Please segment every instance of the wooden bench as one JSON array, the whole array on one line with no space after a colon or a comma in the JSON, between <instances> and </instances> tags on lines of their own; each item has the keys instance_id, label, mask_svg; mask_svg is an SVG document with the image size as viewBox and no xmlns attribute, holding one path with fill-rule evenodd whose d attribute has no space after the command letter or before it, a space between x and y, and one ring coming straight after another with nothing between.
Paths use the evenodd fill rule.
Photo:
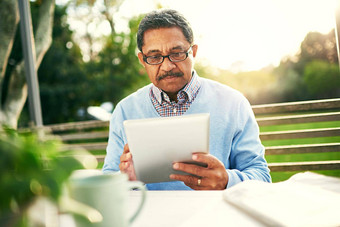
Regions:
<instances>
[{"instance_id":1,"label":"wooden bench","mask_svg":"<svg viewBox=\"0 0 340 227\"><path fill-rule=\"evenodd\" d=\"M260 137L266 148L266 157L274 155L301 154L340 152L340 99L330 99L326 100L320 100L299 102L283 103L253 106L253 110L261 130ZM324 170L340 170L340 160L328 160L318 161L314 161L273 163L269 162L270 171L301 171ZM277 126L276 128L286 128L286 130L270 131L264 131L265 128L275 128L270 126ZM295 144L282 145L279 141L293 142ZM277 146L265 146L276 140ZM318 141L328 141L329 140L332 142L321 143ZM302 129L294 129L302 126L306 127ZM305 142L307 137L309 139L308 143ZM315 126L319 126L316 128L307 128Z\"/></svg>"},{"instance_id":2,"label":"wooden bench","mask_svg":"<svg viewBox=\"0 0 340 227\"><path fill-rule=\"evenodd\" d=\"M340 176L340 99L327 99L323 100L293 102L262 105L256 105L252 106L254 112L258 123L260 127L260 137L266 148L266 157L268 161L271 172L302 171L336 170L339 172L334 174ZM66 145L67 149L72 149L76 147L81 147L92 152L101 164L104 160L107 143L109 121L90 121L59 124L45 126L54 134L59 136ZM332 160L314 160L294 161L294 155L298 154L307 156L313 154L328 154L333 153ZM289 161L283 161L278 158L274 158L281 155L288 156Z\"/></svg>"}]
</instances>

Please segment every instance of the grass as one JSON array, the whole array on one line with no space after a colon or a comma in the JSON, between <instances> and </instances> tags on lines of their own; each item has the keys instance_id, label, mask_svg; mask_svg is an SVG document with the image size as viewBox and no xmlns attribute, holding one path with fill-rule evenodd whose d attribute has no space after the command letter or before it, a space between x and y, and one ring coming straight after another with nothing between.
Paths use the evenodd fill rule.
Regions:
<instances>
[{"instance_id":1,"label":"grass","mask_svg":"<svg viewBox=\"0 0 340 227\"><path fill-rule=\"evenodd\" d=\"M290 130L297 130L310 129L314 129L329 128L340 127L340 121L331 121L329 122L320 122L310 123L290 124L283 125L265 126L261 126L260 129L261 132L283 131Z\"/></svg>"},{"instance_id":2,"label":"grass","mask_svg":"<svg viewBox=\"0 0 340 227\"><path fill-rule=\"evenodd\" d=\"M323 137L296 139L292 139L276 140L266 141L262 141L262 144L265 146L271 146L290 145L308 144L327 143L333 143L340 142L340 136L336 136L332 137Z\"/></svg>"}]
</instances>

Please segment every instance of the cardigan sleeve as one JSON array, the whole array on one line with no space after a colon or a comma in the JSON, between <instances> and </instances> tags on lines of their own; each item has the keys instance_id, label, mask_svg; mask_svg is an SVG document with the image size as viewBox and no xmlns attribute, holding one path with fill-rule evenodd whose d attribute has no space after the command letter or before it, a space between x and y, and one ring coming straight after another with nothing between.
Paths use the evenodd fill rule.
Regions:
<instances>
[{"instance_id":1,"label":"cardigan sleeve","mask_svg":"<svg viewBox=\"0 0 340 227\"><path fill-rule=\"evenodd\" d=\"M237 116L238 128L234 136L231 149L230 160L230 168L226 170L228 174L229 180L227 185L227 189L228 188L242 181L251 179L254 180L259 180L267 182L271 182L271 177L269 173L270 171L264 156L265 151L264 147L261 143L259 136L259 128L255 118L254 114L250 105L248 101L244 98L240 103L238 110Z\"/></svg>"},{"instance_id":2,"label":"cardigan sleeve","mask_svg":"<svg viewBox=\"0 0 340 227\"><path fill-rule=\"evenodd\" d=\"M106 154L102 171L105 173L114 172L120 171L119 170L120 157L123 152L123 149L126 142L123 126L124 114L120 104L118 104L115 109L112 115L109 128L109 132L108 145L106 149Z\"/></svg>"}]
</instances>

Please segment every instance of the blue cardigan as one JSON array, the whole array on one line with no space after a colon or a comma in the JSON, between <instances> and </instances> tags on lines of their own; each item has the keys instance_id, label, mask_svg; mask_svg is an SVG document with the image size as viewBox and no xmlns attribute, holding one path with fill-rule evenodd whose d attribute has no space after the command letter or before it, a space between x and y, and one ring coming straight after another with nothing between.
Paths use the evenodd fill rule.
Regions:
<instances>
[{"instance_id":1,"label":"blue cardigan","mask_svg":"<svg viewBox=\"0 0 340 227\"><path fill-rule=\"evenodd\" d=\"M250 105L246 98L239 92L227 86L211 80L199 77L201 84L200 90L190 107L185 114L210 113L210 127L209 152L223 162L229 177L228 188L242 181L251 179L271 182L268 166L264 158L264 148L259 138L259 129ZM149 84L120 101L117 105L112 115L110 123L109 137L103 169L103 173L119 171L120 156L127 141L123 126L123 121L129 119L151 118L160 117L153 105L149 96L151 84ZM148 190L191 190L182 182L176 181L148 184L147 185Z\"/></svg>"}]
</instances>

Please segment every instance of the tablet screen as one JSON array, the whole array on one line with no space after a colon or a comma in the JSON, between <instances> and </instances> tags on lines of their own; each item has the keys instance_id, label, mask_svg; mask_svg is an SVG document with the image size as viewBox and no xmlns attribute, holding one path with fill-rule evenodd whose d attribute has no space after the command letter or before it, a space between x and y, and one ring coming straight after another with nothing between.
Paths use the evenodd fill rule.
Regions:
<instances>
[{"instance_id":1,"label":"tablet screen","mask_svg":"<svg viewBox=\"0 0 340 227\"><path fill-rule=\"evenodd\" d=\"M199 152L209 153L209 125L210 121L209 114L194 114L172 117L166 117L131 120L124 121L124 127L131 154L132 154L137 179L145 183L151 183L173 181L168 177L173 173L178 173L178 171L173 170L172 165L175 162L192 162L192 153Z\"/></svg>"}]
</instances>

